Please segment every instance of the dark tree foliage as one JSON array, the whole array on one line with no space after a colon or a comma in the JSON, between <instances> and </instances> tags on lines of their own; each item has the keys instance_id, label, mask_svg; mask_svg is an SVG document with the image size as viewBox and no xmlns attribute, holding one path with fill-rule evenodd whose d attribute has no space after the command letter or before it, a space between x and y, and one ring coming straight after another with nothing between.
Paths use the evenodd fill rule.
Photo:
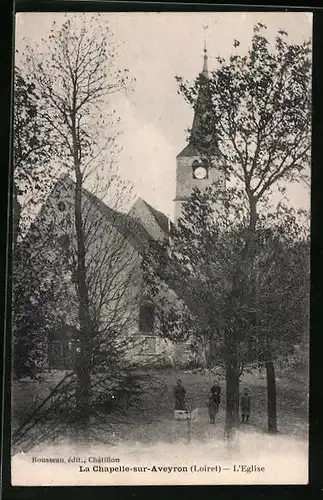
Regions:
<instances>
[{"instance_id":1,"label":"dark tree foliage","mask_svg":"<svg viewBox=\"0 0 323 500\"><path fill-rule=\"evenodd\" d=\"M13 362L14 376L19 379L26 376L36 377L40 373L48 370L49 366L48 361L49 335L61 326L71 304L66 280L64 280L64 274L68 271L62 253L59 248L59 241L53 239L53 224L49 224L39 226L31 226L27 235L17 246L14 253L14 264L12 288Z\"/></svg>"},{"instance_id":2,"label":"dark tree foliage","mask_svg":"<svg viewBox=\"0 0 323 500\"><path fill-rule=\"evenodd\" d=\"M13 363L14 375L19 378L28 375L35 376L40 371L47 367L48 352L46 338L50 324L55 324L53 312L57 287L53 286L53 268L47 259L48 275L44 278L44 249L40 241L48 240L48 233L41 236L30 231L28 243L23 240L30 227L33 211L38 204L44 201L53 173L50 167L50 152L53 153L50 143L49 130L41 116L40 96L34 84L21 68L15 66L14 79L13 135L13 245L12 264L13 312L12 316L13 336Z\"/></svg>"},{"instance_id":3,"label":"dark tree foliage","mask_svg":"<svg viewBox=\"0 0 323 500\"><path fill-rule=\"evenodd\" d=\"M154 242L147 253L144 265L145 278L155 302L159 317L161 334L175 342L195 341L204 349L209 366L223 364L226 368L227 394L227 412L226 427L229 434L236 424L238 410L239 378L244 371L265 365L267 370L273 370L273 364L278 357L290 355L305 339L308 331L309 263L309 244L306 230L299 221L301 214L282 206L278 211L260 216L254 234L253 260L247 276L244 271L245 253L244 243L248 229L248 211L241 211L239 190L222 189L215 185L202 192L195 190L185 206L183 216L172 230L171 246ZM269 430L273 430L276 417L275 392L269 382L268 390L270 413Z\"/></svg>"},{"instance_id":4,"label":"dark tree foliage","mask_svg":"<svg viewBox=\"0 0 323 500\"><path fill-rule=\"evenodd\" d=\"M51 146L48 126L42 117L40 99L40 95L36 88L35 83L25 73L22 68L16 66L14 74L13 125L13 177L14 241L19 240L19 233L24 232L30 223L30 210L38 203L44 201L44 195L53 175L49 161L54 158L54 147Z\"/></svg>"}]
</instances>

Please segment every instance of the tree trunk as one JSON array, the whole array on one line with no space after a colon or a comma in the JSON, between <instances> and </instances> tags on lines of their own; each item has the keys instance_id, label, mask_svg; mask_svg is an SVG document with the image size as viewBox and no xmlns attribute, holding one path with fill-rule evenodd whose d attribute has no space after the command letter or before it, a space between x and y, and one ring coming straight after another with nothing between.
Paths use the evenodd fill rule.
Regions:
<instances>
[{"instance_id":1,"label":"tree trunk","mask_svg":"<svg viewBox=\"0 0 323 500\"><path fill-rule=\"evenodd\" d=\"M77 248L77 263L75 277L78 298L80 333L79 343L80 349L78 362L76 364L77 383L76 396L76 402L77 418L85 438L89 428L91 393L91 374L93 333L90 314L88 290L86 275L86 260L85 237L84 225L82 213L82 200L83 178L81 167L81 147L79 137L79 130L76 122L77 96L77 83L74 82L72 98L71 129L73 149L73 163L76 181L75 186L75 205L74 209L75 219L75 225Z\"/></svg>"},{"instance_id":2,"label":"tree trunk","mask_svg":"<svg viewBox=\"0 0 323 500\"><path fill-rule=\"evenodd\" d=\"M226 312L228 324L227 323L225 334L225 356L226 378L226 409L225 432L224 430L225 439L232 441L235 436L237 428L239 424L239 366L239 327L235 313L237 302L237 298L241 298L240 281L237 273L234 277L233 288L227 306Z\"/></svg>"},{"instance_id":3,"label":"tree trunk","mask_svg":"<svg viewBox=\"0 0 323 500\"><path fill-rule=\"evenodd\" d=\"M266 364L267 391L267 401L268 423L268 433L278 433L277 426L277 417L276 394L276 385L275 372L274 365L272 361L267 361Z\"/></svg>"},{"instance_id":4,"label":"tree trunk","mask_svg":"<svg viewBox=\"0 0 323 500\"><path fill-rule=\"evenodd\" d=\"M205 350L206 366L209 369L214 367L214 365L216 357L216 353L217 345L213 338L210 338L207 343Z\"/></svg>"},{"instance_id":5,"label":"tree trunk","mask_svg":"<svg viewBox=\"0 0 323 500\"><path fill-rule=\"evenodd\" d=\"M232 355L226 363L226 409L225 432L225 437L230 440L235 437L235 432L239 424L239 367L238 360L236 355Z\"/></svg>"},{"instance_id":6,"label":"tree trunk","mask_svg":"<svg viewBox=\"0 0 323 500\"><path fill-rule=\"evenodd\" d=\"M257 202L253 197L249 197L250 215L249 224L249 228L251 237L253 237L255 233L256 228L257 216Z\"/></svg>"},{"instance_id":7,"label":"tree trunk","mask_svg":"<svg viewBox=\"0 0 323 500\"><path fill-rule=\"evenodd\" d=\"M85 249L84 232L82 216L82 180L81 175L76 175L75 202L75 224L77 240L77 266L76 277L79 305L80 339L80 359L76 370L78 381L78 385L76 393L76 398L77 412L80 423L87 424L89 419L91 390L91 371L92 343L92 331L89 310L89 305L88 290L86 280Z\"/></svg>"}]
</instances>

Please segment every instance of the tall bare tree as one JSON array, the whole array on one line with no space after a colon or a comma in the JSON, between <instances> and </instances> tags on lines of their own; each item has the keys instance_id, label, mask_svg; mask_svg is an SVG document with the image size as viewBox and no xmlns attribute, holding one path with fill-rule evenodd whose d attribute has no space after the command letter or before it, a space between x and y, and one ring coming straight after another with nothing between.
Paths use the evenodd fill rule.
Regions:
<instances>
[{"instance_id":1,"label":"tall bare tree","mask_svg":"<svg viewBox=\"0 0 323 500\"><path fill-rule=\"evenodd\" d=\"M114 411L126 411L132 406L137 404L141 393L147 390L147 376L135 370L139 359L145 360L146 352L141 337L137 335L140 297L143 285L141 277L141 254L147 242L147 235L144 229L131 217L107 206L92 193L83 188L82 197L82 215L84 223L85 261L90 315L92 327L91 348L89 355L90 401L89 417L95 417L95 425L86 428L86 438L95 436L99 423L105 422L109 430L109 412ZM40 276L50 285L54 285L60 302L52 300L48 305L53 330L57 327L58 319L73 327L78 337L69 338L74 347L71 353L75 364L68 364L66 374L62 374L60 381L36 408L31 408L27 415L14 430L14 444L20 448L30 447L32 443L52 439L56 433L65 433L66 429L73 429L76 417L76 429L84 440L84 428L78 426L80 416L79 371L84 359L82 350L83 334L78 314L79 304L77 284L77 236L73 222L75 201L74 196L75 182L66 174L57 183L47 200L34 224L42 250L41 254L34 254L39 260L33 269L40 267ZM46 339L37 336L38 344L33 348L37 353ZM51 281L53 267L56 271L56 283ZM31 251L34 247L34 239L30 238ZM36 283L35 293L42 293ZM151 380L152 388L155 381Z\"/></svg>"},{"instance_id":2,"label":"tall bare tree","mask_svg":"<svg viewBox=\"0 0 323 500\"><path fill-rule=\"evenodd\" d=\"M73 224L75 229L76 253L75 283L77 292L80 338L81 360L77 369L78 382L77 401L80 417L87 423L89 416L89 409L91 393L91 361L95 323L93 319L89 294L89 276L87 271L86 258L87 253L83 207L83 189L85 185L90 185L100 177L111 177L114 158L116 133L114 115L114 111L109 104L109 96L124 89L126 82L126 71L117 70L114 62L116 53L112 41L112 35L108 26L99 15L91 18L69 15L60 27L54 25L47 40L43 40L41 47L33 48L27 45L26 54L26 63L35 85L41 96L42 116L50 128L58 160L74 178ZM110 192L105 192L106 198Z\"/></svg>"}]
</instances>

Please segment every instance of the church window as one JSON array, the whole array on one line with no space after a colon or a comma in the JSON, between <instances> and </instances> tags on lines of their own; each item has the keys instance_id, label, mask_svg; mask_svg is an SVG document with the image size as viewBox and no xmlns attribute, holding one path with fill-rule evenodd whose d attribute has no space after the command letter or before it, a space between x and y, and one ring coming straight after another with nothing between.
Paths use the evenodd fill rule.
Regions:
<instances>
[{"instance_id":1,"label":"church window","mask_svg":"<svg viewBox=\"0 0 323 500\"><path fill-rule=\"evenodd\" d=\"M58 207L59 211L63 212L64 210L65 212L66 207L65 203L62 201L61 200L58 204Z\"/></svg>"},{"instance_id":2,"label":"church window","mask_svg":"<svg viewBox=\"0 0 323 500\"><path fill-rule=\"evenodd\" d=\"M154 309L154 305L150 303L145 303L140 305L139 314L139 331L142 333L149 333L153 332L154 328L154 317L155 313Z\"/></svg>"}]
</instances>

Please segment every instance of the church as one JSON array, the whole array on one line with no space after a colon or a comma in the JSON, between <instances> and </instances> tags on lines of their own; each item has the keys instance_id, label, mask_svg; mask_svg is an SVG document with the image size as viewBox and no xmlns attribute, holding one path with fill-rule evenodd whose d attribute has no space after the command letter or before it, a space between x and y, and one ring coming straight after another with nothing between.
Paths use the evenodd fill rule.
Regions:
<instances>
[{"instance_id":1,"label":"church","mask_svg":"<svg viewBox=\"0 0 323 500\"><path fill-rule=\"evenodd\" d=\"M89 293L93 317L98 318L97 328L112 332L115 338L127 339L129 355L135 355L145 362L162 357L172 363L179 350L183 355L183 350L158 336L158 325L152 301L146 296L142 276L141 263L143 254L149 241L170 238L172 224L176 224L182 213L183 204L189 198L193 188L204 189L219 178L219 170L200 161L200 155L190 139L200 126L199 103L203 97L200 85L190 136L187 144L176 157L176 192L174 200L175 222L141 198L137 199L127 214L112 208L101 201L98 197L84 189L82 210L87 240L87 278L89 282ZM34 225L41 228L50 227L52 242L50 252L61 254L64 262L71 260L76 241L73 235L74 199L74 181L67 175L63 175L57 182L43 205ZM48 337L48 361L50 369L66 369L70 367L78 344L78 334L77 315L71 314L73 303L72 298L64 314L61 328L52 331ZM205 47L203 67L200 76L205 81L208 77L208 61L207 52ZM71 280L71 274L66 267L66 281Z\"/></svg>"}]
</instances>

